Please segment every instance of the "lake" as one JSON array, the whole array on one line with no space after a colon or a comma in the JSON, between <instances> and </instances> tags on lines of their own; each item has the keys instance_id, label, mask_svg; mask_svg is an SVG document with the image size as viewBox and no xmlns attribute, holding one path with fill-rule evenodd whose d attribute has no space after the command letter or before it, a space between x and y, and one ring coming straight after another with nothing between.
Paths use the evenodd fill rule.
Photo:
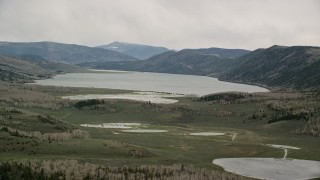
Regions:
<instances>
[{"instance_id":1,"label":"lake","mask_svg":"<svg viewBox=\"0 0 320 180\"><path fill-rule=\"evenodd\" d=\"M73 87L88 87L101 88L118 89L142 91L150 91L172 93L189 95L191 94L200 96L213 93L234 91L243 92L268 92L268 90L261 87L250 85L220 81L215 78L203 76L185 75L177 74L157 73L141 72L119 71L103 71L99 70L91 73L70 73L58 75L52 79L36 80L35 84L42 85L64 86Z\"/></svg>"}]
</instances>

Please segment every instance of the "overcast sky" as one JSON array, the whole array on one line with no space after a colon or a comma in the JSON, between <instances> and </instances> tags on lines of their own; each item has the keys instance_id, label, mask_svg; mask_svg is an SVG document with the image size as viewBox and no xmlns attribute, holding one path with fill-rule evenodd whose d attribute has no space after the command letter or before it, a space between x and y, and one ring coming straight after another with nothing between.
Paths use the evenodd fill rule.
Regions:
<instances>
[{"instance_id":1,"label":"overcast sky","mask_svg":"<svg viewBox=\"0 0 320 180\"><path fill-rule=\"evenodd\" d=\"M268 47L275 44L284 45L305 45L320 46L320 0L0 0L0 41L51 41L80 44L92 46L107 44L113 41L119 41L163 46L175 49L189 48L214 47L255 49L261 47Z\"/></svg>"}]
</instances>

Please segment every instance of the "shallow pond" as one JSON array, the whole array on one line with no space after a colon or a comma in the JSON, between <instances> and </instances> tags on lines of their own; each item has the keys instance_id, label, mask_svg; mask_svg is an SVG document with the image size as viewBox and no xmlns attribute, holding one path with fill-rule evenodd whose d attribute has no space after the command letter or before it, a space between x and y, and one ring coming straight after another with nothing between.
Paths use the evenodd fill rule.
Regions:
<instances>
[{"instance_id":1,"label":"shallow pond","mask_svg":"<svg viewBox=\"0 0 320 180\"><path fill-rule=\"evenodd\" d=\"M223 158L221 159L217 159L213 160L213 163L222 167L227 171L244 176L257 178L262 179L292 180L309 179L316 178L320 177L320 162L318 161L303 160L293 159L285 159L263 158Z\"/></svg>"},{"instance_id":2,"label":"shallow pond","mask_svg":"<svg viewBox=\"0 0 320 180\"><path fill-rule=\"evenodd\" d=\"M64 99L78 100L97 99L116 99L129 100L146 102L164 104L170 104L178 102L178 100L172 99L168 99L171 98L178 97L182 97L182 95L172 94L157 93L151 92L133 92L135 93L117 94L91 94L83 95L65 96L61 97Z\"/></svg>"},{"instance_id":3,"label":"shallow pond","mask_svg":"<svg viewBox=\"0 0 320 180\"><path fill-rule=\"evenodd\" d=\"M215 132L200 132L196 133L190 133L190 135L199 136L218 136L225 135L225 133Z\"/></svg>"},{"instance_id":4,"label":"shallow pond","mask_svg":"<svg viewBox=\"0 0 320 180\"><path fill-rule=\"evenodd\" d=\"M129 130L121 130L124 132L141 133L160 133L169 132L166 130L150 129L131 129Z\"/></svg>"}]
</instances>

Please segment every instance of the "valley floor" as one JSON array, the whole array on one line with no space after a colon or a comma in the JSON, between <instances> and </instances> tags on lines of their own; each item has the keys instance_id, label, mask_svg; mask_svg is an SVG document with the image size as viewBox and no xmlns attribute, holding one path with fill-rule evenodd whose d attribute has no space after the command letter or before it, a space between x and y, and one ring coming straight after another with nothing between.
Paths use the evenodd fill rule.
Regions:
<instances>
[{"instance_id":1,"label":"valley floor","mask_svg":"<svg viewBox=\"0 0 320 180\"><path fill-rule=\"evenodd\" d=\"M86 176L90 179L104 178L119 179L123 178L132 179L138 179L147 177L157 179L183 178L190 177L197 179L245 179L244 177L224 172L222 168L212 163L213 159L244 157L273 158L281 158L285 155L283 149L267 146L271 144L293 146L301 149L287 149L287 158L310 160L320 161L319 125L320 109L320 97L319 93L280 92L258 93L249 94L243 93L222 93L201 98L181 97L176 98L179 102L172 104L158 104L134 101L108 99L95 101L62 99L61 96L83 94L112 94L127 93L131 91L103 89L57 87L39 86L0 82L0 150L1 172L9 177L16 175L14 169L23 169L19 172L31 172L31 177L62 177L68 179L72 178L72 174L77 178L82 178ZM130 128L136 131L125 131L120 128L100 128L79 126L83 124L102 124L105 123L142 123ZM147 133L150 129L159 131ZM118 166L118 170L112 169Z\"/></svg>"}]
</instances>

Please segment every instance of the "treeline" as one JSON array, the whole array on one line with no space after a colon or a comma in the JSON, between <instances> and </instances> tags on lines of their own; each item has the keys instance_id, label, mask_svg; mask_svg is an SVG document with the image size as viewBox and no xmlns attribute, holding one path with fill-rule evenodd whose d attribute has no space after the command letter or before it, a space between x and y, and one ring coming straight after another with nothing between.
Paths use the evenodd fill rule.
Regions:
<instances>
[{"instance_id":1,"label":"treeline","mask_svg":"<svg viewBox=\"0 0 320 180\"><path fill-rule=\"evenodd\" d=\"M268 124L280 121L291 120L305 120L307 121L309 119L308 114L303 112L295 114L291 112L281 112L283 113L279 113L274 115L269 118L268 123Z\"/></svg>"},{"instance_id":2,"label":"treeline","mask_svg":"<svg viewBox=\"0 0 320 180\"><path fill-rule=\"evenodd\" d=\"M160 104L148 102L145 102L141 104L142 109L144 110L156 112L174 112L178 111L185 112L192 111L188 106L184 105L166 104Z\"/></svg>"},{"instance_id":3,"label":"treeline","mask_svg":"<svg viewBox=\"0 0 320 180\"><path fill-rule=\"evenodd\" d=\"M190 166L179 165L163 166L148 165L132 167L127 166L119 167L104 166L90 163L80 163L75 160L58 160L56 161L45 161L41 162L37 161L21 162L6 162L0 164L0 173L3 179L20 179L31 180L36 179L41 180L62 179L60 180L79 179L97 179L120 180L139 180L143 179L164 180L212 180L216 179L223 180L240 180L253 179L221 171L209 170L201 168L197 168Z\"/></svg>"},{"instance_id":4,"label":"treeline","mask_svg":"<svg viewBox=\"0 0 320 180\"><path fill-rule=\"evenodd\" d=\"M183 117L194 115L212 116L216 117L227 117L233 114L231 112L223 110L219 110L211 109L210 110L198 108L199 109L193 109L185 105L165 104L159 104L147 102L146 103L142 103L141 106L142 107L141 112L145 111L162 112L166 113L167 112L182 112L180 113L187 115Z\"/></svg>"},{"instance_id":5,"label":"treeline","mask_svg":"<svg viewBox=\"0 0 320 180\"><path fill-rule=\"evenodd\" d=\"M57 141L64 141L68 140L72 138L78 138L82 139L90 137L89 136L89 134L85 131L78 129L70 130L69 132L53 133L42 133L38 131L25 131L9 127L4 126L0 126L0 131L4 132L8 132L10 135L14 136L30 138L35 138L40 140Z\"/></svg>"},{"instance_id":6,"label":"treeline","mask_svg":"<svg viewBox=\"0 0 320 180\"><path fill-rule=\"evenodd\" d=\"M303 135L320 136L320 125L319 121L320 117L320 97L319 92L282 92L273 92L269 93L256 93L265 97L259 99L259 109L255 112L247 115L247 121L243 121L245 122L264 121L269 124L274 123L281 121L302 121L306 122L305 126L296 130L297 134ZM241 116L246 116L246 114L242 112ZM256 98L260 98L257 95Z\"/></svg>"},{"instance_id":7,"label":"treeline","mask_svg":"<svg viewBox=\"0 0 320 180\"><path fill-rule=\"evenodd\" d=\"M297 130L297 133L302 135L306 135L319 136L320 138L320 118L313 118L309 120L304 127L304 128Z\"/></svg>"},{"instance_id":8,"label":"treeline","mask_svg":"<svg viewBox=\"0 0 320 180\"><path fill-rule=\"evenodd\" d=\"M46 116L41 115L37 115L37 117L41 122L50 124L51 125L56 129L63 131L66 131L74 129L75 128L71 125L58 119L48 115Z\"/></svg>"},{"instance_id":9,"label":"treeline","mask_svg":"<svg viewBox=\"0 0 320 180\"><path fill-rule=\"evenodd\" d=\"M276 101L269 103L266 104L266 107L273 112L269 117L269 119L268 123L272 123L284 120L303 120L307 121L319 112L319 108L312 99L308 100L284 100Z\"/></svg>"},{"instance_id":10,"label":"treeline","mask_svg":"<svg viewBox=\"0 0 320 180\"><path fill-rule=\"evenodd\" d=\"M45 92L40 92L39 90L35 89L36 86L33 87L24 85L24 84L11 83L0 81L0 104L3 104L7 106L26 108L43 108L55 110L59 110L65 108L70 107L70 104L68 100L64 100L58 97L55 97Z\"/></svg>"},{"instance_id":11,"label":"treeline","mask_svg":"<svg viewBox=\"0 0 320 180\"><path fill-rule=\"evenodd\" d=\"M230 103L234 102L239 99L245 98L247 96L252 96L251 94L249 95L242 93L215 93L217 94L213 94L202 96L199 99L199 101L211 101L217 103Z\"/></svg>"},{"instance_id":12,"label":"treeline","mask_svg":"<svg viewBox=\"0 0 320 180\"><path fill-rule=\"evenodd\" d=\"M7 163L2 163L0 166L0 179L7 180L15 180L13 179L20 180L35 180L33 179L42 180L56 180L61 178L62 176L63 178L63 174L59 172L47 174L44 174L44 171L39 171L41 172L36 171L29 166L26 165L21 163L13 162L15 163L11 163L5 162Z\"/></svg>"},{"instance_id":13,"label":"treeline","mask_svg":"<svg viewBox=\"0 0 320 180\"><path fill-rule=\"evenodd\" d=\"M105 102L104 100L94 99L90 99L88 100L83 100L77 102L77 104L76 102L74 106L79 109L83 108L87 106L91 106L95 105L104 104Z\"/></svg>"}]
</instances>

